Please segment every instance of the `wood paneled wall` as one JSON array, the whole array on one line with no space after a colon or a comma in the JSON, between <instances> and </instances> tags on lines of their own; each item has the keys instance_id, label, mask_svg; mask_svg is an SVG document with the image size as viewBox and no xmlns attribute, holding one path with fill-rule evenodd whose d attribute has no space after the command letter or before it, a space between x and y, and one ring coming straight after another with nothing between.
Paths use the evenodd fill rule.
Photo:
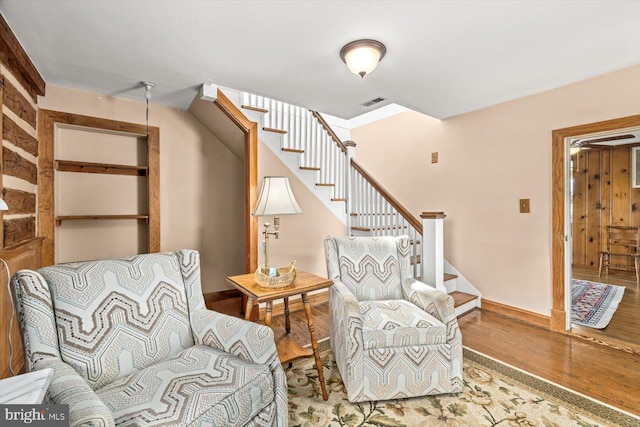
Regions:
<instances>
[{"instance_id":1,"label":"wood paneled wall","mask_svg":"<svg viewBox=\"0 0 640 427\"><path fill-rule=\"evenodd\" d=\"M37 96L45 94L45 85L44 81L4 19L0 14L0 91L0 98L2 105L0 120L0 133L2 137L2 149L0 153L2 172L0 183L3 198L7 198L9 209L3 216L2 238L0 242L0 248L12 247L36 237L36 209L38 141L37 136Z\"/></svg>"},{"instance_id":2,"label":"wood paneled wall","mask_svg":"<svg viewBox=\"0 0 640 427\"><path fill-rule=\"evenodd\" d=\"M631 150L629 146L610 149L601 149L583 150L572 156L573 190L572 265L578 267L592 269L598 269L599 251L605 249L606 225L640 226L640 188L631 188Z\"/></svg>"},{"instance_id":3,"label":"wood paneled wall","mask_svg":"<svg viewBox=\"0 0 640 427\"><path fill-rule=\"evenodd\" d=\"M2 148L0 152L0 194L9 207L9 211L0 212L0 257L6 261L11 274L22 268L35 269L41 267L41 253L42 239L37 238L37 158L38 154L37 121L38 114L37 97L45 95L45 83L35 67L13 33L2 15L0 15L0 101L2 105L0 119L0 135L2 135ZM7 332L11 317L11 296L8 292L6 284L8 279L4 267L0 264L0 379L8 376L9 349ZM11 333L13 348L13 357L11 363L14 371L19 372L23 365L23 355L22 344L17 322L14 317Z\"/></svg>"}]
</instances>

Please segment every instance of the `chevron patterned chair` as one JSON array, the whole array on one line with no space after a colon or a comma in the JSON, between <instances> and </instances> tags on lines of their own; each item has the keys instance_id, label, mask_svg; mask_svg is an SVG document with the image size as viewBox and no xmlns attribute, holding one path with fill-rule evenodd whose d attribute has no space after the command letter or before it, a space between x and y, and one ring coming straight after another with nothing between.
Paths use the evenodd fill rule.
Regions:
<instances>
[{"instance_id":1,"label":"chevron patterned chair","mask_svg":"<svg viewBox=\"0 0 640 427\"><path fill-rule=\"evenodd\" d=\"M277 354L272 329L206 309L201 289L199 252L191 250L182 251L140 255L127 258L63 264L32 271L20 270L12 279L23 338L27 371L53 367L54 375L47 393L49 403L69 405L71 426L152 425L157 426L286 426L289 422L286 378Z\"/></svg>"},{"instance_id":2,"label":"chevron patterned chair","mask_svg":"<svg viewBox=\"0 0 640 427\"><path fill-rule=\"evenodd\" d=\"M331 346L350 402L382 400L457 392L462 391L462 344L452 297L412 278L409 237L326 237L325 252L329 280L333 280L329 301Z\"/></svg>"}]
</instances>

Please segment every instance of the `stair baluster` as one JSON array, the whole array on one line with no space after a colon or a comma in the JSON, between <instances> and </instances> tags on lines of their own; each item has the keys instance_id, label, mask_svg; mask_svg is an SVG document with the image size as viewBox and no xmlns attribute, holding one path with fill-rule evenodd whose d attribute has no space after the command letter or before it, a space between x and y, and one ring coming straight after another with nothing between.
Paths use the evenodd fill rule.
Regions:
<instances>
[{"instance_id":1,"label":"stair baluster","mask_svg":"<svg viewBox=\"0 0 640 427\"><path fill-rule=\"evenodd\" d=\"M357 164L354 160L350 159L351 168L349 173L352 185L354 189L348 200L349 207L348 212L356 215L351 230L352 235L393 236L406 235L410 236L414 278L421 276L419 257L420 251L420 237L422 233L422 225L418 219L409 215L411 214L401 212L400 204L378 183Z\"/></svg>"}]
</instances>

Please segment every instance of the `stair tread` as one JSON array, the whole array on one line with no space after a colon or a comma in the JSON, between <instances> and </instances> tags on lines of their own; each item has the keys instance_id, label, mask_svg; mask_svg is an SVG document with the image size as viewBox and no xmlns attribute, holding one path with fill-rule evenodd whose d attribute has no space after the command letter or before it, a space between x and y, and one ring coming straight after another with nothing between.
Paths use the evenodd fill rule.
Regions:
<instances>
[{"instance_id":1,"label":"stair tread","mask_svg":"<svg viewBox=\"0 0 640 427\"><path fill-rule=\"evenodd\" d=\"M269 110L257 107L255 107L248 105L241 105L241 108L245 109L259 112L264 113L268 113L269 111Z\"/></svg>"},{"instance_id":2,"label":"stair tread","mask_svg":"<svg viewBox=\"0 0 640 427\"><path fill-rule=\"evenodd\" d=\"M335 186L335 184L331 183L317 183L314 185L319 186Z\"/></svg>"},{"instance_id":3,"label":"stair tread","mask_svg":"<svg viewBox=\"0 0 640 427\"><path fill-rule=\"evenodd\" d=\"M456 275L447 273L444 273L444 281L447 281L455 279L459 276Z\"/></svg>"},{"instance_id":4,"label":"stair tread","mask_svg":"<svg viewBox=\"0 0 640 427\"><path fill-rule=\"evenodd\" d=\"M457 307L474 300L477 299L477 296L457 291L455 291L448 294L453 297L454 301L454 307Z\"/></svg>"},{"instance_id":5,"label":"stair tread","mask_svg":"<svg viewBox=\"0 0 640 427\"><path fill-rule=\"evenodd\" d=\"M304 150L291 148L281 148L282 151L287 152L300 153L304 153Z\"/></svg>"},{"instance_id":6,"label":"stair tread","mask_svg":"<svg viewBox=\"0 0 640 427\"><path fill-rule=\"evenodd\" d=\"M304 166L300 166L300 170L305 170L318 171L321 169L318 167Z\"/></svg>"},{"instance_id":7,"label":"stair tread","mask_svg":"<svg viewBox=\"0 0 640 427\"><path fill-rule=\"evenodd\" d=\"M348 200L345 198L332 198L331 201L336 202L345 202Z\"/></svg>"},{"instance_id":8,"label":"stair tread","mask_svg":"<svg viewBox=\"0 0 640 427\"><path fill-rule=\"evenodd\" d=\"M278 133L283 134L287 134L287 131L285 130L275 129L273 128L263 127L264 132L265 131Z\"/></svg>"}]
</instances>

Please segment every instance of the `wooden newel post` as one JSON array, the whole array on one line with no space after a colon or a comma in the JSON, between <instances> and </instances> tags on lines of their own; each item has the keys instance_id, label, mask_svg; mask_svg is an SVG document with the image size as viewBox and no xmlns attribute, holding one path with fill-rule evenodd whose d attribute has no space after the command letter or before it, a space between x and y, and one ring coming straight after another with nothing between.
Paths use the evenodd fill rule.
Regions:
<instances>
[{"instance_id":1,"label":"wooden newel post","mask_svg":"<svg viewBox=\"0 0 640 427\"><path fill-rule=\"evenodd\" d=\"M424 212L421 214L423 229L421 264L422 272L422 281L429 285L446 292L444 284L444 249L443 238L444 218L447 216L442 212Z\"/></svg>"},{"instance_id":2,"label":"wooden newel post","mask_svg":"<svg viewBox=\"0 0 640 427\"><path fill-rule=\"evenodd\" d=\"M347 140L349 141L344 141L344 145L346 148L345 176L345 196L346 200L345 205L346 213L346 217L347 235L351 235L351 227L352 219L351 214L353 209L352 200L352 181L351 160L355 157L355 153L356 143L351 140Z\"/></svg>"}]
</instances>

